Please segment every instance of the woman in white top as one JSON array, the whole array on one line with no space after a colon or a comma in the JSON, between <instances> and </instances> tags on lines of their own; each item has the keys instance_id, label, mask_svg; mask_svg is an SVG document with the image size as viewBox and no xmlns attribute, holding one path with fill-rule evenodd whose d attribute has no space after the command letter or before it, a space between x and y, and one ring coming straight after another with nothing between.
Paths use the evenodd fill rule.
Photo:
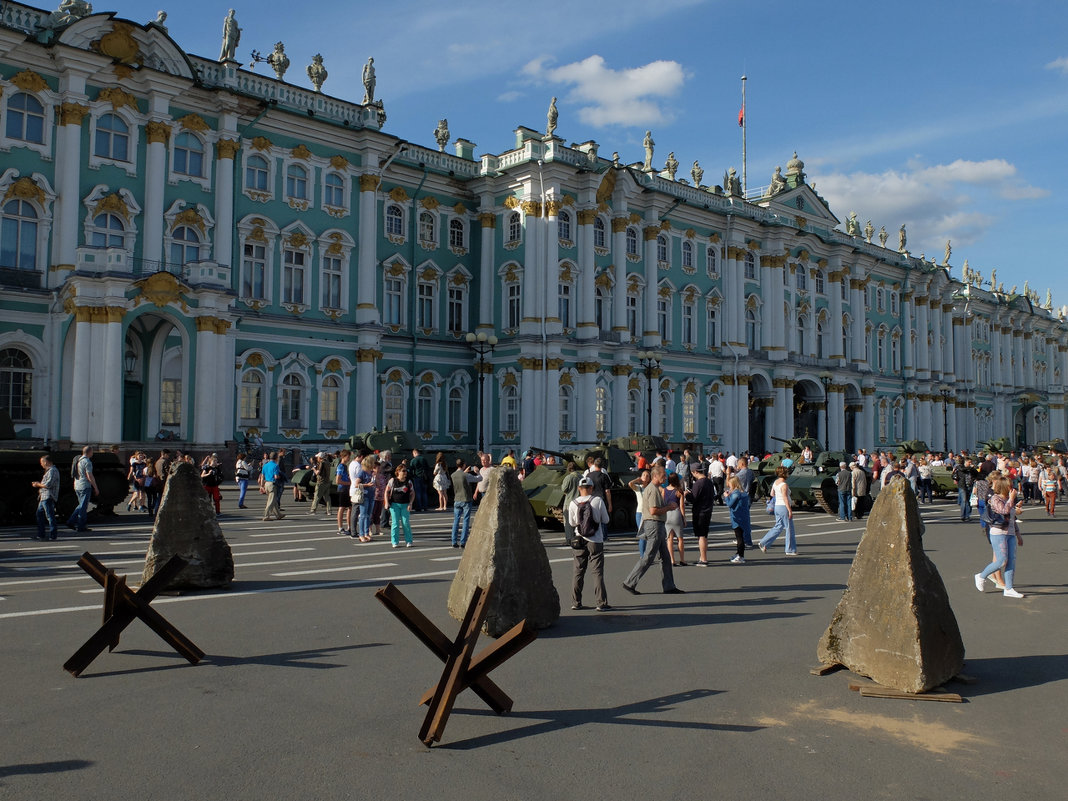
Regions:
<instances>
[{"instance_id":1,"label":"woman in white top","mask_svg":"<svg viewBox=\"0 0 1068 801\"><path fill-rule=\"evenodd\" d=\"M786 468L781 467L776 470L777 478L771 489L771 493L775 500L774 506L775 522L773 526L757 544L765 554L781 532L786 533L785 550L786 555L797 555L795 530L792 518L792 509L789 489L786 479L788 472Z\"/></svg>"}]
</instances>

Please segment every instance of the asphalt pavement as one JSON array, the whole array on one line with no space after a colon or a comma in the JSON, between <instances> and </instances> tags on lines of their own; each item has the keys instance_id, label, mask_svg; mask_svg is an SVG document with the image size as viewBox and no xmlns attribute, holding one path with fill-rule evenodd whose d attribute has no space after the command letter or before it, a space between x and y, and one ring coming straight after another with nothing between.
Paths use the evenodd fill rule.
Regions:
<instances>
[{"instance_id":1,"label":"asphalt pavement","mask_svg":"<svg viewBox=\"0 0 1068 801\"><path fill-rule=\"evenodd\" d=\"M460 695L441 743L428 750L416 737L424 714L418 698L437 681L442 666L372 595L391 580L450 637L460 626L446 614L446 596L461 553L449 546L450 512L414 514L415 548L392 549L385 535L366 545L336 534L335 523L286 498L287 519L263 524L259 496L243 511L227 487L221 524L235 555L236 579L231 590L159 597L153 605L208 654L191 666L136 620L113 653L104 652L75 680L61 666L100 624L103 590L74 564L86 549L137 584L151 527L145 516L127 513L94 525L92 532L43 543L30 540L31 529L0 529L0 799L391 799L696 798L711 795L732 799L947 799L985 797L1063 799L1068 781L1068 508L1051 520L1039 506L1026 509L1016 582L1022 601L976 591L972 578L990 559L977 523L962 523L948 501L921 507L926 523L925 545L947 586L966 646L965 673L977 681L948 687L965 697L962 704L864 698L849 690L850 672L811 676L817 643L843 591L863 523L843 523L821 513L797 513L799 556L784 556L782 537L770 553L750 552L744 566L727 563L734 550L721 507L714 514L711 567L695 567L696 542L674 576L685 595L662 595L656 566L631 597L620 585L638 557L634 539L616 536L608 545L605 571L612 611L570 610L571 553L556 530L542 532L563 609L559 622L492 675L515 702L512 713L498 718L471 691ZM772 521L754 508L754 540Z\"/></svg>"}]
</instances>

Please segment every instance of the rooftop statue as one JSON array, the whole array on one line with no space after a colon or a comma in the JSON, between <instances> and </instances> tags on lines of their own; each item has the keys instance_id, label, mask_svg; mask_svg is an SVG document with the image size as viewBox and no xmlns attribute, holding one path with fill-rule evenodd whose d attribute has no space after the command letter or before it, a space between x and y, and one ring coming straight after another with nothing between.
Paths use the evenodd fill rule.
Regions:
<instances>
[{"instance_id":1,"label":"rooftop statue","mask_svg":"<svg viewBox=\"0 0 1068 801\"><path fill-rule=\"evenodd\" d=\"M442 118L438 123L434 131L434 136L439 148L439 152L444 152L445 148L448 144L450 138L450 134L447 119Z\"/></svg>"},{"instance_id":2,"label":"rooftop statue","mask_svg":"<svg viewBox=\"0 0 1068 801\"><path fill-rule=\"evenodd\" d=\"M665 169L668 174L670 180L674 181L679 165L679 163L675 157L673 150L668 156L665 165Z\"/></svg>"},{"instance_id":3,"label":"rooftop statue","mask_svg":"<svg viewBox=\"0 0 1068 801\"><path fill-rule=\"evenodd\" d=\"M870 245L874 234L874 229L871 220L869 219L866 224L864 230L864 235L865 241Z\"/></svg>"},{"instance_id":4,"label":"rooftop statue","mask_svg":"<svg viewBox=\"0 0 1068 801\"><path fill-rule=\"evenodd\" d=\"M365 90L363 105L371 104L374 100L376 81L375 69L373 65L374 61L373 57L369 57L363 69L362 75L362 79Z\"/></svg>"},{"instance_id":5,"label":"rooftop statue","mask_svg":"<svg viewBox=\"0 0 1068 801\"><path fill-rule=\"evenodd\" d=\"M321 92L321 88L328 76L328 72L323 65L323 56L317 53L313 58L312 63L307 68L307 74L316 92Z\"/></svg>"},{"instance_id":6,"label":"rooftop statue","mask_svg":"<svg viewBox=\"0 0 1068 801\"><path fill-rule=\"evenodd\" d=\"M267 61L274 71L278 80L283 80L285 73L289 66L290 62L284 51L284 43L279 40L276 44L273 52L267 57Z\"/></svg>"},{"instance_id":7,"label":"rooftop statue","mask_svg":"<svg viewBox=\"0 0 1068 801\"><path fill-rule=\"evenodd\" d=\"M1047 310L1052 310L1052 296L1051 291L1048 287L1047 289L1045 303L1043 308Z\"/></svg>"},{"instance_id":8,"label":"rooftop statue","mask_svg":"<svg viewBox=\"0 0 1068 801\"><path fill-rule=\"evenodd\" d=\"M769 188L768 196L773 196L786 189L787 187L787 183L781 172L781 166L776 166Z\"/></svg>"},{"instance_id":9,"label":"rooftop statue","mask_svg":"<svg viewBox=\"0 0 1068 801\"><path fill-rule=\"evenodd\" d=\"M157 18L151 23L165 32L165 33L169 31L165 23L167 16L167 12L163 10L159 10L157 13Z\"/></svg>"},{"instance_id":10,"label":"rooftop statue","mask_svg":"<svg viewBox=\"0 0 1068 801\"><path fill-rule=\"evenodd\" d=\"M235 9L230 9L224 20L222 46L219 60L222 62L230 61L234 61L237 47L238 47L242 30L238 25L235 16Z\"/></svg>"},{"instance_id":11,"label":"rooftop statue","mask_svg":"<svg viewBox=\"0 0 1068 801\"><path fill-rule=\"evenodd\" d=\"M557 99L554 95L551 100L547 114L547 121L546 136L552 136L557 126L558 116L558 112L556 104Z\"/></svg>"},{"instance_id":12,"label":"rooftop statue","mask_svg":"<svg viewBox=\"0 0 1068 801\"><path fill-rule=\"evenodd\" d=\"M741 196L742 192L741 183L735 168L732 166L724 176L724 193L730 196Z\"/></svg>"},{"instance_id":13,"label":"rooftop statue","mask_svg":"<svg viewBox=\"0 0 1068 801\"><path fill-rule=\"evenodd\" d=\"M885 228L885 226L881 226L879 232L878 237L880 242L880 246L885 248L888 238L888 234Z\"/></svg>"},{"instance_id":14,"label":"rooftop statue","mask_svg":"<svg viewBox=\"0 0 1068 801\"><path fill-rule=\"evenodd\" d=\"M57 27L66 25L92 14L92 4L83 0L63 0L58 9L50 14L45 23L46 27Z\"/></svg>"},{"instance_id":15,"label":"rooftop statue","mask_svg":"<svg viewBox=\"0 0 1068 801\"><path fill-rule=\"evenodd\" d=\"M948 266L952 251L951 240L947 240L945 245L944 258L941 266Z\"/></svg>"},{"instance_id":16,"label":"rooftop statue","mask_svg":"<svg viewBox=\"0 0 1068 801\"><path fill-rule=\"evenodd\" d=\"M906 226L903 222L899 230L899 253L906 253L907 239ZM920 260L923 260L922 255Z\"/></svg>"},{"instance_id":17,"label":"rooftop statue","mask_svg":"<svg viewBox=\"0 0 1068 801\"><path fill-rule=\"evenodd\" d=\"M644 171L649 172L653 171L652 162L655 143L651 135L651 131L646 131L643 141L643 145L645 153L645 158L643 168Z\"/></svg>"},{"instance_id":18,"label":"rooftop statue","mask_svg":"<svg viewBox=\"0 0 1068 801\"><path fill-rule=\"evenodd\" d=\"M691 177L693 178L694 186L699 187L702 181L704 173L703 169L701 169L697 160L695 160L691 170Z\"/></svg>"},{"instance_id":19,"label":"rooftop statue","mask_svg":"<svg viewBox=\"0 0 1068 801\"><path fill-rule=\"evenodd\" d=\"M990 281L991 289L994 290L997 285L996 272L996 268L992 268L991 273Z\"/></svg>"},{"instance_id":20,"label":"rooftop statue","mask_svg":"<svg viewBox=\"0 0 1068 801\"><path fill-rule=\"evenodd\" d=\"M613 166L618 168L620 165L620 155L618 151L614 151L612 159L613 162Z\"/></svg>"},{"instance_id":21,"label":"rooftop statue","mask_svg":"<svg viewBox=\"0 0 1068 801\"><path fill-rule=\"evenodd\" d=\"M848 218L846 226L846 231L847 235L855 237L859 236L860 234L859 224L857 220L856 213L851 211Z\"/></svg>"}]
</instances>

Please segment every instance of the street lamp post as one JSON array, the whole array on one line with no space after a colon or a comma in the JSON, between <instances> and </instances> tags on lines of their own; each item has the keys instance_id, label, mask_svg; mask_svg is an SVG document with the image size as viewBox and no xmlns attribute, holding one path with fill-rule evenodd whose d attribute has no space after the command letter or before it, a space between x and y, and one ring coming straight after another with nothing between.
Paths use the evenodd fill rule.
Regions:
<instances>
[{"instance_id":1,"label":"street lamp post","mask_svg":"<svg viewBox=\"0 0 1068 801\"><path fill-rule=\"evenodd\" d=\"M661 362L661 355L654 351L640 351L635 354L642 368L642 371L647 380L647 434L652 435L652 381L658 374Z\"/></svg>"},{"instance_id":2,"label":"street lamp post","mask_svg":"<svg viewBox=\"0 0 1068 801\"><path fill-rule=\"evenodd\" d=\"M493 334L488 334L483 331L476 332L470 332L466 334L465 339L468 345L478 355L479 424L479 430L478 449L480 453L484 452L484 391L486 356L492 353L498 342L498 338Z\"/></svg>"},{"instance_id":3,"label":"street lamp post","mask_svg":"<svg viewBox=\"0 0 1068 801\"><path fill-rule=\"evenodd\" d=\"M939 391L943 399L944 436L944 448L946 453L949 453L948 430L948 403L953 391L952 387L944 384L939 387Z\"/></svg>"},{"instance_id":4,"label":"street lamp post","mask_svg":"<svg viewBox=\"0 0 1068 801\"><path fill-rule=\"evenodd\" d=\"M824 399L824 415L825 431L824 444L825 450L830 450L829 441L829 391L833 378L833 374L827 371L825 371L819 374L819 378L825 390Z\"/></svg>"}]
</instances>

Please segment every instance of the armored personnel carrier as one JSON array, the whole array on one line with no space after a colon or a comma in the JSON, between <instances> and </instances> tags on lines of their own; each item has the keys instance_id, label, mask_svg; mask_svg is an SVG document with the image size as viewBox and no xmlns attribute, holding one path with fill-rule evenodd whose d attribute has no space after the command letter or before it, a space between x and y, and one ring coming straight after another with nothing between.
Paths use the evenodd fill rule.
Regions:
<instances>
[{"instance_id":1,"label":"armored personnel carrier","mask_svg":"<svg viewBox=\"0 0 1068 801\"><path fill-rule=\"evenodd\" d=\"M0 495L0 525L30 524L35 522L38 502L38 491L31 483L41 479L43 472L40 465L40 457L50 455L60 475L60 494L56 504L56 514L60 524L67 519L77 504L71 469L74 459L81 456L81 451L65 450L61 451L4 449L0 451L0 483L5 489ZM97 515L114 515L114 507L123 501L127 494L127 466L116 456L108 452L95 452L92 458L94 476L100 493L90 500L90 520Z\"/></svg>"}]
</instances>

